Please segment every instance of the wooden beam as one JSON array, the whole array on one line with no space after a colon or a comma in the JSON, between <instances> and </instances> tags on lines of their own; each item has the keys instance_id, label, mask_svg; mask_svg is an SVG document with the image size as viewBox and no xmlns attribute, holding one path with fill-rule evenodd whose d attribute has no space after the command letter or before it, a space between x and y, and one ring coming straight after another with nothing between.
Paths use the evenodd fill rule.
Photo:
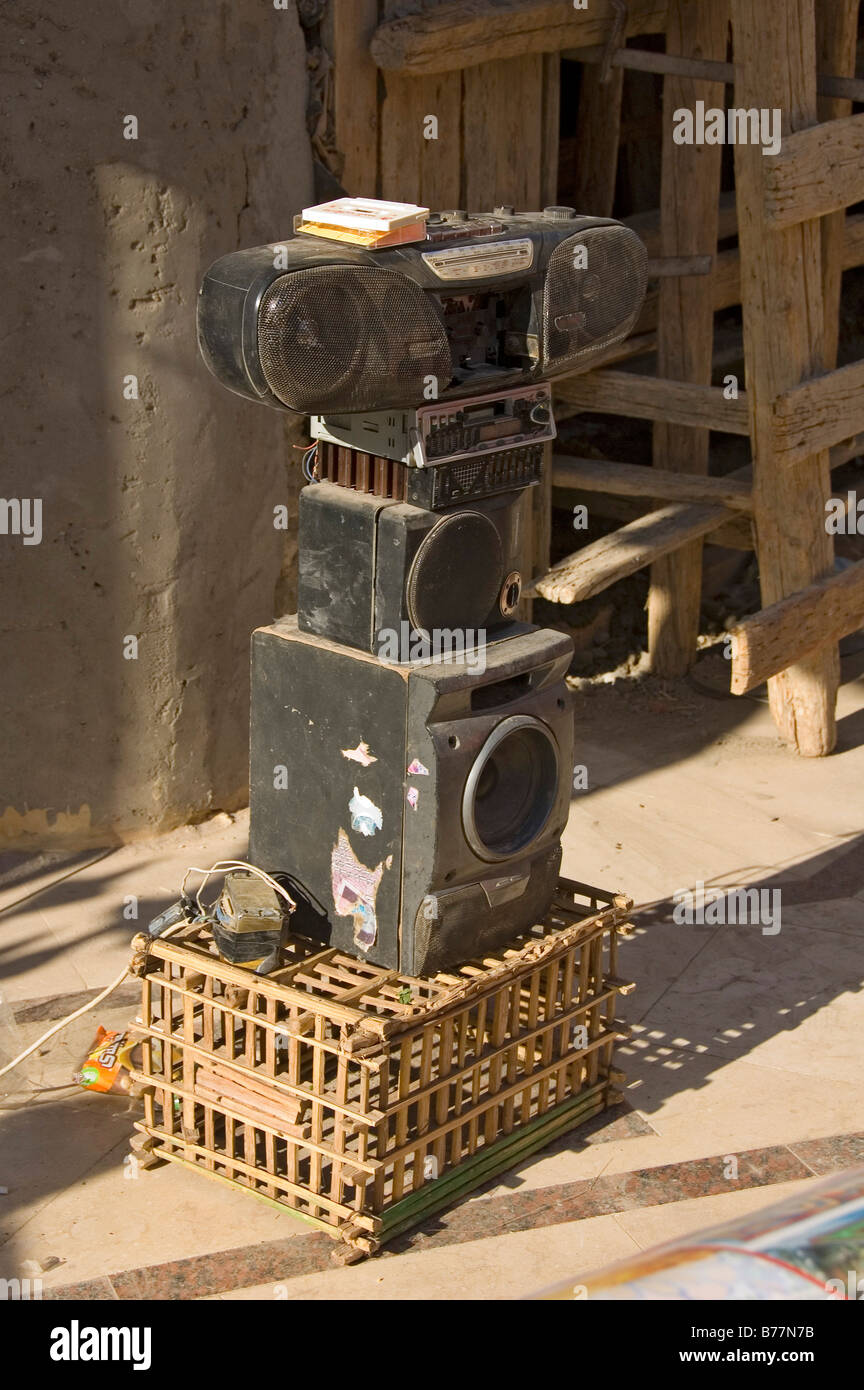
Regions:
<instances>
[{"instance_id":1,"label":"wooden beam","mask_svg":"<svg viewBox=\"0 0 864 1390\"><path fill-rule=\"evenodd\" d=\"M826 369L836 368L837 359L846 220L845 210L841 209L825 216L821 225L824 321L823 330L823 356ZM819 5L816 12L817 44L820 66L831 72L851 74L855 71L859 5L857 0L846 0L844 4ZM850 100L824 94L821 88L818 108L819 118L823 122L845 118L851 114L852 104Z\"/></svg>"},{"instance_id":2,"label":"wooden beam","mask_svg":"<svg viewBox=\"0 0 864 1390\"><path fill-rule=\"evenodd\" d=\"M717 249L722 147L677 144L673 137L675 112L702 99L710 106L722 106L725 94L722 82L707 84L691 76L668 75L664 78L661 198L661 244L664 257L713 257ZM696 655L701 602L702 538L659 557L652 566L648 605L648 644L651 669L663 678L681 676L690 668ZM710 387L714 336L713 298L705 285L694 278L684 278L660 284L657 371L659 377ZM718 0L708 6L688 0L670 0L665 45L674 54L720 60L726 57L729 5ZM708 475L710 431L705 426L695 429L660 418L653 429L653 459L660 467L682 475Z\"/></svg>"},{"instance_id":3,"label":"wooden beam","mask_svg":"<svg viewBox=\"0 0 864 1390\"><path fill-rule=\"evenodd\" d=\"M790 467L777 455L774 404L777 397L821 371L823 310L819 216L782 228L769 217L766 185L775 175L777 160L764 157L759 145L735 144L735 160L748 399L755 466L754 503L762 602L767 607L833 572L833 546L825 528L824 504L831 488L827 450ZM787 146L817 120L815 6L812 0L731 0L737 77L734 96L736 108L781 108L792 131ZM780 732L806 756L830 753L836 738L835 709L839 672L837 649L827 647L774 678L769 685L769 702Z\"/></svg>"},{"instance_id":4,"label":"wooden beam","mask_svg":"<svg viewBox=\"0 0 864 1390\"><path fill-rule=\"evenodd\" d=\"M617 69L610 73L607 81L603 81L600 67L595 65L582 71L576 138L577 159L575 177L567 193L577 208L595 216L611 216L613 206L618 160L623 82L623 70Z\"/></svg>"},{"instance_id":5,"label":"wooden beam","mask_svg":"<svg viewBox=\"0 0 864 1390\"><path fill-rule=\"evenodd\" d=\"M847 269L864 264L864 213L846 214L844 238L843 268ZM659 255L661 250L660 213L657 208L621 219L629 227L637 233L646 245L649 256ZM734 195L724 191L720 198L719 209L718 239L723 240L736 235L738 230L737 213ZM719 254L738 258L737 250L730 250Z\"/></svg>"},{"instance_id":6,"label":"wooden beam","mask_svg":"<svg viewBox=\"0 0 864 1390\"><path fill-rule=\"evenodd\" d=\"M864 431L864 360L814 378L778 395L773 405L774 449L778 461L784 465L797 464L844 440Z\"/></svg>"},{"instance_id":7,"label":"wooden beam","mask_svg":"<svg viewBox=\"0 0 864 1390\"><path fill-rule=\"evenodd\" d=\"M734 64L722 61L629 48L620 48L611 56L611 69L629 70L684 77L721 85L733 82L735 73ZM606 51L604 44L573 50L566 50L561 54L565 59L591 65L601 62ZM709 102L701 89L698 96L709 104L722 104L722 97L719 103ZM668 17L666 29L668 44L670 24ZM670 3L669 16L673 12Z\"/></svg>"},{"instance_id":8,"label":"wooden beam","mask_svg":"<svg viewBox=\"0 0 864 1390\"><path fill-rule=\"evenodd\" d=\"M753 511L750 484L735 477L713 477L685 474L668 470L656 465L652 467L577 457L556 453L552 461L552 486L558 488L576 488L593 492L607 492L617 496L651 497L682 503L712 503L746 513Z\"/></svg>"},{"instance_id":9,"label":"wooden beam","mask_svg":"<svg viewBox=\"0 0 864 1390\"><path fill-rule=\"evenodd\" d=\"M413 80L400 73L388 73L381 84L379 123L380 127L379 196L387 199L420 203L433 208L461 206L462 82L458 73L437 74ZM437 120L437 139L426 139L424 134L425 119L431 115ZM398 9L398 0L384 0L384 13L388 14ZM382 78L375 69L376 83Z\"/></svg>"},{"instance_id":10,"label":"wooden beam","mask_svg":"<svg viewBox=\"0 0 864 1390\"><path fill-rule=\"evenodd\" d=\"M733 83L736 71L734 64L630 48L619 48L611 57L611 68L689 77L712 83ZM822 69L817 78L817 90L820 96L858 102L864 101L864 80L853 77L839 77L832 74L846 65L823 55ZM602 62L606 53L605 44L582 49L562 51L562 57L568 60L591 64ZM838 17L845 23L843 14L844 0L829 0L823 9L842 12ZM831 119L828 115L820 119Z\"/></svg>"},{"instance_id":11,"label":"wooden beam","mask_svg":"<svg viewBox=\"0 0 864 1390\"><path fill-rule=\"evenodd\" d=\"M377 191L378 125L378 73L369 53L369 42L377 22L377 0L334 0L325 13L325 42L332 59L334 142L344 161L340 176L343 187L373 196Z\"/></svg>"},{"instance_id":12,"label":"wooden beam","mask_svg":"<svg viewBox=\"0 0 864 1390\"><path fill-rule=\"evenodd\" d=\"M569 603L586 599L687 543L707 534L735 516L733 511L712 505L696 506L673 505L646 514L592 543L557 564L542 579L531 585L531 591L552 602Z\"/></svg>"},{"instance_id":13,"label":"wooden beam","mask_svg":"<svg viewBox=\"0 0 864 1390\"><path fill-rule=\"evenodd\" d=\"M649 256L661 255L661 242L660 209L652 209L620 219L636 233L645 244ZM718 238L722 240L737 235L737 211L734 193L726 191L720 194L718 209Z\"/></svg>"},{"instance_id":14,"label":"wooden beam","mask_svg":"<svg viewBox=\"0 0 864 1390\"><path fill-rule=\"evenodd\" d=\"M736 400L726 400L723 389L605 369L563 378L556 383L556 396L579 411L619 414L630 417L658 420L741 435L749 434L748 404L746 394L742 392Z\"/></svg>"},{"instance_id":15,"label":"wooden beam","mask_svg":"<svg viewBox=\"0 0 864 1390\"><path fill-rule=\"evenodd\" d=\"M568 488L553 488L553 507L571 514L575 505L585 506L590 517L613 521L623 526L657 509L657 504L631 497L616 495L610 492L590 491ZM728 519L721 522L706 538L712 545L732 549L753 552L755 548L755 537L751 518L745 513L731 510L727 513Z\"/></svg>"},{"instance_id":16,"label":"wooden beam","mask_svg":"<svg viewBox=\"0 0 864 1390\"><path fill-rule=\"evenodd\" d=\"M800 661L802 657L835 644L843 637L864 626L864 560L849 568L780 601L741 623L730 631L732 639L732 672L731 693L743 694Z\"/></svg>"},{"instance_id":17,"label":"wooden beam","mask_svg":"<svg viewBox=\"0 0 864 1390\"><path fill-rule=\"evenodd\" d=\"M470 68L461 78L463 92L461 161L463 186L457 206L469 209L489 209L502 204L533 208L540 205L543 170L544 121L544 57L539 52L503 59ZM410 83L416 79L402 79Z\"/></svg>"},{"instance_id":18,"label":"wooden beam","mask_svg":"<svg viewBox=\"0 0 864 1390\"><path fill-rule=\"evenodd\" d=\"M556 52L568 48L606 43L617 12L613 0L591 0L585 9L576 9L571 0L462 0L417 14L387 20L376 30L369 47L377 67L412 75L457 71L490 61L536 53ZM663 32L666 13L665 0L629 0L626 35Z\"/></svg>"},{"instance_id":19,"label":"wooden beam","mask_svg":"<svg viewBox=\"0 0 864 1390\"><path fill-rule=\"evenodd\" d=\"M772 228L786 228L849 206L864 198L864 113L809 127L783 137L782 148L776 156L764 158L764 200L766 221Z\"/></svg>"}]
</instances>

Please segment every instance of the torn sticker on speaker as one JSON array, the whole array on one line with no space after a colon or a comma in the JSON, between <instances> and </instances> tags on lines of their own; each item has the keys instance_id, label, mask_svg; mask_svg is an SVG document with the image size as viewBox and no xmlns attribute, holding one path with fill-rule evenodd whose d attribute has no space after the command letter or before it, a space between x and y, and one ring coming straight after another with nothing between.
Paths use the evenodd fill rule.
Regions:
<instances>
[{"instance_id":1,"label":"torn sticker on speaker","mask_svg":"<svg viewBox=\"0 0 864 1390\"><path fill-rule=\"evenodd\" d=\"M416 758L409 763L407 770L408 775L416 776L419 775L429 776L429 769Z\"/></svg>"},{"instance_id":2,"label":"torn sticker on speaker","mask_svg":"<svg viewBox=\"0 0 864 1390\"><path fill-rule=\"evenodd\" d=\"M409 805L412 809L416 810L419 799L419 789L412 787L408 787L406 794L406 799Z\"/></svg>"},{"instance_id":3,"label":"torn sticker on speaker","mask_svg":"<svg viewBox=\"0 0 864 1390\"><path fill-rule=\"evenodd\" d=\"M355 761L366 767L377 761L377 757L371 754L368 744L364 741L360 741L355 749L341 749L342 756L348 760Z\"/></svg>"},{"instance_id":4,"label":"torn sticker on speaker","mask_svg":"<svg viewBox=\"0 0 864 1390\"><path fill-rule=\"evenodd\" d=\"M370 869L359 861L354 853L345 830L340 827L337 839L331 854L331 883L334 906L338 916L352 916L354 928L354 943L362 950L367 950L374 944L377 934L376 897L385 866L380 862L375 869Z\"/></svg>"},{"instance_id":5,"label":"torn sticker on speaker","mask_svg":"<svg viewBox=\"0 0 864 1390\"><path fill-rule=\"evenodd\" d=\"M351 815L351 828L356 831L366 836L373 836L376 830L382 830L383 818L380 808L368 797L359 793L359 789L355 786L353 795L348 808Z\"/></svg>"}]
</instances>

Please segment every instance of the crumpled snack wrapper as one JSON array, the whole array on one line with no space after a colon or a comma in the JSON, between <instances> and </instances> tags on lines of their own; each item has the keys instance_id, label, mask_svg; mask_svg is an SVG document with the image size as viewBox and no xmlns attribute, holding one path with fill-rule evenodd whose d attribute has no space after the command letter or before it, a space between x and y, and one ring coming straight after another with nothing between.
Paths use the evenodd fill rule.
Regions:
<instances>
[{"instance_id":1,"label":"crumpled snack wrapper","mask_svg":"<svg viewBox=\"0 0 864 1390\"><path fill-rule=\"evenodd\" d=\"M132 1087L131 1068L137 1066L139 1058L132 1055L140 1048L140 1041L128 1031L109 1031L100 1025L90 1049L74 1075L74 1081L84 1089L104 1093L129 1093Z\"/></svg>"}]
</instances>

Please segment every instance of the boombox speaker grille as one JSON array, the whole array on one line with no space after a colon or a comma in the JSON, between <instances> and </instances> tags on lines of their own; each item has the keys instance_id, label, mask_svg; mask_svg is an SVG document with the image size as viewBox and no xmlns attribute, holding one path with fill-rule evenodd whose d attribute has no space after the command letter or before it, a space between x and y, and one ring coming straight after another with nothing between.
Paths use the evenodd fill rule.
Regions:
<instances>
[{"instance_id":1,"label":"boombox speaker grille","mask_svg":"<svg viewBox=\"0 0 864 1390\"><path fill-rule=\"evenodd\" d=\"M444 328L429 300L417 286L397 272L371 267L341 265L311 268L288 273L273 282L262 297L258 321L258 353L264 377L273 394L289 408L302 413L321 413L331 406L345 412L413 405L423 399L426 376L435 375L439 391L450 384L451 358Z\"/></svg>"},{"instance_id":2,"label":"boombox speaker grille","mask_svg":"<svg viewBox=\"0 0 864 1390\"><path fill-rule=\"evenodd\" d=\"M577 368L582 359L624 339L634 326L645 292L647 252L639 237L618 225L586 230L561 242L550 257L544 289L544 369L557 371L567 367Z\"/></svg>"}]
</instances>

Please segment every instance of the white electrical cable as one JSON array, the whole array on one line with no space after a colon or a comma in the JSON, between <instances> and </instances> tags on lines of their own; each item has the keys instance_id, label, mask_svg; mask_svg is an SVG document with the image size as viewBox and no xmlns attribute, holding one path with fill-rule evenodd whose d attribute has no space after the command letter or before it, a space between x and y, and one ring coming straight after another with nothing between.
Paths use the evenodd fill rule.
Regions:
<instances>
[{"instance_id":1,"label":"white electrical cable","mask_svg":"<svg viewBox=\"0 0 864 1390\"><path fill-rule=\"evenodd\" d=\"M181 886L181 893L185 895L186 884L190 873L195 873L203 876L201 884L195 895L195 901L199 911L204 912L204 908L200 896L209 878L215 873L233 869L244 870L258 876L286 900L289 905L289 911L293 912L296 908L296 903L286 889L267 873L256 866L244 861L228 860L230 861L218 861L208 869L202 869L191 865L187 870Z\"/></svg>"},{"instance_id":2,"label":"white electrical cable","mask_svg":"<svg viewBox=\"0 0 864 1390\"><path fill-rule=\"evenodd\" d=\"M0 1069L0 1077L6 1074L37 1050L41 1045L73 1021L95 1007L119 987L130 971L130 966L126 966L113 982L103 989L94 999L54 1025L10 1062ZM180 922L168 929L162 936L168 936L187 923Z\"/></svg>"},{"instance_id":3,"label":"white electrical cable","mask_svg":"<svg viewBox=\"0 0 864 1390\"><path fill-rule=\"evenodd\" d=\"M244 861L218 861L207 870L191 866L186 870L180 891L185 897L185 888L190 872L204 875L195 898L199 911L204 913L200 895L208 879L216 872L231 869L245 870L259 877L284 898L289 905L289 912L296 910L296 902L282 885L261 869ZM73 1021L92 1009L119 987L131 970L127 965L119 976L91 1001L58 1022L15 1058L0 1069L0 1077L6 1074L37 1050L41 1045ZM189 923L182 921L170 927L162 933L160 939L166 938Z\"/></svg>"}]
</instances>

